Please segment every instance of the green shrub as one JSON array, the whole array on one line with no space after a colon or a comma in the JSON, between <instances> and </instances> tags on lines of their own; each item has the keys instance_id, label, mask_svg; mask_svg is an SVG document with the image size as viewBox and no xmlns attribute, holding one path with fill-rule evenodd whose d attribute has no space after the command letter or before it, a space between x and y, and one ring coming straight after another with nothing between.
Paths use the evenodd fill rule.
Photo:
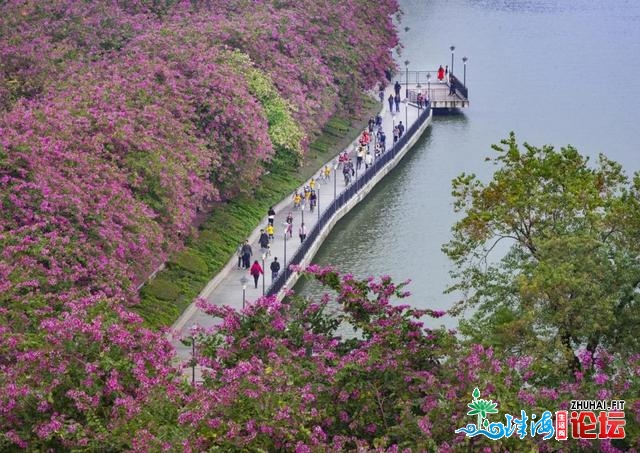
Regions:
<instances>
[{"instance_id":1,"label":"green shrub","mask_svg":"<svg viewBox=\"0 0 640 453\"><path fill-rule=\"evenodd\" d=\"M180 289L171 281L164 279L165 275L155 278L150 281L143 287L142 292L143 297L147 295L151 296L163 301L174 301L180 296Z\"/></svg>"},{"instance_id":2,"label":"green shrub","mask_svg":"<svg viewBox=\"0 0 640 453\"><path fill-rule=\"evenodd\" d=\"M349 122L343 118L334 117L327 123L323 129L323 132L336 137L343 137L349 130L351 126Z\"/></svg>"},{"instance_id":3,"label":"green shrub","mask_svg":"<svg viewBox=\"0 0 640 453\"><path fill-rule=\"evenodd\" d=\"M196 275L206 275L208 271L207 265L204 259L203 259L191 250L185 250L174 257L169 263L170 267L176 266L181 268Z\"/></svg>"}]
</instances>

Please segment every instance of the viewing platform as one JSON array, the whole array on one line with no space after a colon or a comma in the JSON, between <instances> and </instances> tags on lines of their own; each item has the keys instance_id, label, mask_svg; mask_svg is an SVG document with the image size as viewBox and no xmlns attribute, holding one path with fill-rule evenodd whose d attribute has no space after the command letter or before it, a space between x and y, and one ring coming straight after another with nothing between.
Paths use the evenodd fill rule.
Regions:
<instances>
[{"instance_id":1,"label":"viewing platform","mask_svg":"<svg viewBox=\"0 0 640 453\"><path fill-rule=\"evenodd\" d=\"M466 81L466 76L461 80L452 74L441 81L437 79L437 71L406 71L403 73L399 73L394 80L398 80L402 86L404 91L408 93L408 97L410 104L417 105L417 97L419 93L429 98L431 102L431 109L460 109L469 107L468 90L465 85ZM451 83L447 80L452 78L454 90L451 90Z\"/></svg>"}]
</instances>

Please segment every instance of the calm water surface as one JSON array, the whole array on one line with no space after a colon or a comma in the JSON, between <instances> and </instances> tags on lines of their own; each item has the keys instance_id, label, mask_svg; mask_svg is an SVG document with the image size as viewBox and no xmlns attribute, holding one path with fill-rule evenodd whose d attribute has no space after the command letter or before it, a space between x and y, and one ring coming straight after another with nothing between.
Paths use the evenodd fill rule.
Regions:
<instances>
[{"instance_id":1,"label":"calm water surface","mask_svg":"<svg viewBox=\"0 0 640 453\"><path fill-rule=\"evenodd\" d=\"M483 159L492 154L490 147L514 131L518 139L538 146L549 144L559 147L569 144L595 159L600 152L621 163L628 172L640 170L640 154L637 123L640 119L640 2L635 0L614 2L575 0L536 1L496 0L399 0L404 13L400 27L404 48L397 61L408 59L412 70L434 70L440 65L451 65L450 45L455 45L454 72L462 79L462 56L468 57L466 78L471 105L462 115L436 117L431 127L401 164L356 208L340 221L313 261L332 265L358 276L389 274L397 281L412 279L410 304L421 308L448 309L457 298L456 294L442 294L451 281L449 277L450 263L441 251L441 245L449 240L451 227L455 221L450 192L452 179L463 172L475 173L486 181L494 171ZM321 288L309 283L302 283L295 289L308 296L319 294ZM446 317L432 323L455 327L458 321Z\"/></svg>"}]
</instances>

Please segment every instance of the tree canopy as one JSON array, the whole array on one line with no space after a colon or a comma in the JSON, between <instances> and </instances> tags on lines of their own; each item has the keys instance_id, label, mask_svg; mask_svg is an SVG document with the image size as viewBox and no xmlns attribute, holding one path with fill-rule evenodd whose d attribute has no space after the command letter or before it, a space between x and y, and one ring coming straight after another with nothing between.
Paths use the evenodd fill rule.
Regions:
<instances>
[{"instance_id":1,"label":"tree canopy","mask_svg":"<svg viewBox=\"0 0 640 453\"><path fill-rule=\"evenodd\" d=\"M457 266L453 273L456 283L449 289L461 291L463 298L452 312L459 314L468 307L475 310L470 319L462 322L461 329L472 341L499 347L507 354L530 354L536 357L536 365L549 380L581 371L580 353L596 357L599 350L605 350L623 360L640 351L637 333L640 329L639 292L640 275L640 176L629 178L619 164L601 154L594 166L571 145L557 150L550 146L536 147L526 143L519 147L514 133L493 148L497 156L487 159L498 167L490 181L484 184L474 175L462 174L452 182L456 211L462 213L462 218L453 226L453 239L442 248Z\"/></svg>"}]
</instances>

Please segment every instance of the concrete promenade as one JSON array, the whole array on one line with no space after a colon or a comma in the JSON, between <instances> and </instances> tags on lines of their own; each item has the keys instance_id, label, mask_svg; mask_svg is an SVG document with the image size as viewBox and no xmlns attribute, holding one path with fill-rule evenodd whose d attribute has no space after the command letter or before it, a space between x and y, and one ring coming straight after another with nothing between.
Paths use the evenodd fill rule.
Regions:
<instances>
[{"instance_id":1,"label":"concrete promenade","mask_svg":"<svg viewBox=\"0 0 640 453\"><path fill-rule=\"evenodd\" d=\"M244 276L247 280L244 296L248 304L263 296L263 279L264 287L267 292L271 282L271 274L270 267L273 257L277 257L281 265L281 273L284 269L285 248L288 261L300 245L298 230L303 219L308 232L318 221L318 210L322 210L333 200L334 194L338 195L345 187L342 169L335 170L334 158L328 164L331 168L330 181L316 182L316 190L318 194L318 205L314 211L310 213L308 205L304 211L293 207L292 194L273 207L276 212L275 223L275 237L271 244L271 256L264 259L264 273L255 289L253 278L247 270L237 268L237 256L233 256L224 268L208 283L199 296L213 304L229 306L241 310L243 302L243 286L240 279ZM192 303L172 327L172 341L176 349L177 359L186 364L191 358L191 347L182 345L180 338L190 337L192 327L197 326L207 328L216 324L220 321L204 313ZM389 110L388 97L393 91L393 85L386 87L384 100L381 107L382 126L386 136L386 148L390 149L393 144L393 127L401 121L406 129L417 119L418 111L417 106L401 102L399 112ZM263 220L248 238L253 251L251 264L257 259L262 267L262 255L258 241L260 230L268 225L266 211ZM293 237L285 239L285 219L290 211L293 215ZM346 148L355 165L355 147L358 141L358 137ZM401 97L404 98L406 86L402 85ZM364 162L357 176L363 175ZM373 139L370 150L373 154ZM318 177L319 169L313 177Z\"/></svg>"}]
</instances>

